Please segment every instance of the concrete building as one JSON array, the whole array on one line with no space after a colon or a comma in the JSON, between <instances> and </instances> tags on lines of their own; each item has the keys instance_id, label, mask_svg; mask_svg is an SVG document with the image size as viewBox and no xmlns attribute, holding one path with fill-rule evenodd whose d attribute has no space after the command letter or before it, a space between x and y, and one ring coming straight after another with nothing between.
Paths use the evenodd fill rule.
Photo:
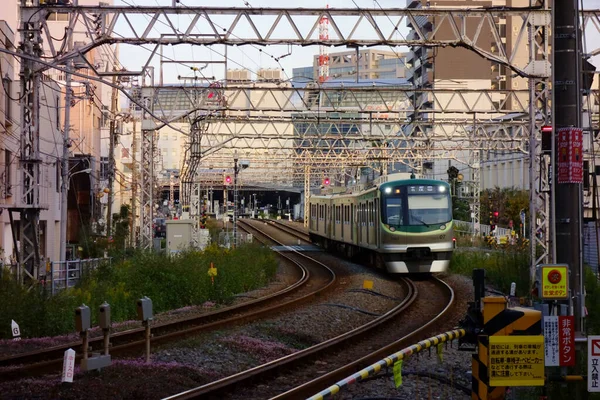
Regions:
<instances>
[{"instance_id":1,"label":"concrete building","mask_svg":"<svg viewBox=\"0 0 600 400\"><path fill-rule=\"evenodd\" d=\"M100 130L103 123L103 104L108 102L103 97L104 85L84 78L73 78L70 126L70 171L71 181L68 197L68 224L67 241L77 243L89 239L89 233L94 230L100 209L95 194L100 188L99 182L101 154L101 139ZM44 72L40 96L40 147L43 155L51 154L54 171L51 175L42 167L42 178L44 186L54 184L60 189L60 172L55 163L62 158L64 119L65 76L63 71L50 69ZM41 232L58 241L60 222L60 195L55 199L49 191L41 190L41 202L49 205L49 209L41 213ZM61 47L65 29L69 23L67 14L51 13L46 19L55 50ZM112 47L105 46L94 50L86 55L86 61L101 70L109 70L116 61ZM2 17L6 19L5 26L9 28L7 31L17 32L20 21L19 0L9 0L2 4ZM81 21L73 27L73 44L75 48L88 41ZM16 59L6 75L12 80L12 90L15 95L19 92L18 76L20 67ZM74 66L82 74L91 74L91 67L82 59L77 59ZM42 248L44 256L51 256L52 261L58 261L58 251L52 255L53 245L47 245L48 250ZM100 0L79 0L79 5L98 5ZM14 103L12 112L16 114L15 121L20 121L18 104ZM49 55L50 43L43 41L42 45L45 53ZM18 44L21 36L13 34L12 44ZM93 169L90 174L74 174L88 168ZM19 184L20 174L14 171L15 184ZM2 246L6 249L12 246L5 240ZM112 4L112 0L102 2Z\"/></svg>"},{"instance_id":2,"label":"concrete building","mask_svg":"<svg viewBox=\"0 0 600 400\"><path fill-rule=\"evenodd\" d=\"M43 208L40 214L40 255L55 262L59 258L60 204L60 171L59 160L62 153L62 139L61 116L63 108L60 86L46 77L41 84L39 116L40 120L40 152L41 156L40 181L40 201ZM22 191L22 178L18 165L20 149L20 110L17 100L21 82L11 79L18 76L18 69L14 58L0 52L0 72L3 89L0 93L0 130L2 139L0 143L0 256L1 262L12 262L15 243L19 244L18 233L14 236L11 228L8 208L18 206L18 200ZM18 40L15 36L13 29L6 21L0 21L0 46L13 51ZM13 213L13 217L18 221L19 213Z\"/></svg>"},{"instance_id":3,"label":"concrete building","mask_svg":"<svg viewBox=\"0 0 600 400\"><path fill-rule=\"evenodd\" d=\"M503 89L527 89L527 81L519 77L514 77L509 69L504 66L487 60L469 49L447 47L433 48L414 46L406 56L407 78L415 87L426 89ZM422 125L425 130L429 129L436 130L435 136L443 136L443 132L452 132L455 128L434 123L435 118L448 121L474 118L466 112L460 112L462 99L455 98L454 103L447 104L439 94L435 100L429 92L421 93L413 97L414 114L408 115L409 120L432 121L431 126ZM439 179L446 179L448 166L445 157L455 159L454 165L466 176L474 175L469 166L472 155L467 151L456 151L451 154L443 150L436 150L455 146L448 146L444 143L435 143L427 156L431 157L431 168L430 174ZM407 0L407 8L432 8L439 9L476 8L498 6L517 7L529 5L522 0L492 1L458 0L442 0L434 2L415 0ZM436 39L455 37L450 24L434 17L414 19L421 32L430 33L436 31ZM513 32L513 28L523 25L519 17L509 17L497 21L501 40L509 50L514 47L518 31ZM493 53L501 50L496 48L490 26L484 25L478 37L478 45ZM510 55L516 62L524 65L529 55L524 45L520 47L517 54ZM526 94L503 107L509 112L512 108L518 109L529 101ZM467 20L467 29L476 29L479 23L476 19ZM521 186L523 181L506 182L502 177L498 183L504 183L508 186ZM498 93L491 101L497 104L505 100L505 95ZM410 20L407 24L411 29L408 38L416 37L415 27ZM486 113L485 117L490 119L501 118L503 114ZM442 104L455 110L453 113L442 113ZM488 174L488 182L493 181L492 176L500 176L492 172L481 171ZM497 161L489 161L486 168L491 168Z\"/></svg>"},{"instance_id":4,"label":"concrete building","mask_svg":"<svg viewBox=\"0 0 600 400\"><path fill-rule=\"evenodd\" d=\"M378 79L393 79L405 77L405 63L404 54L391 51L372 49L361 49L358 53L354 51L335 52L329 54L329 73L330 79L349 79L356 78L358 70L358 78L363 79L371 80ZM313 66L299 67L293 69L293 81L297 82L318 81L318 55L314 55Z\"/></svg>"}]
</instances>

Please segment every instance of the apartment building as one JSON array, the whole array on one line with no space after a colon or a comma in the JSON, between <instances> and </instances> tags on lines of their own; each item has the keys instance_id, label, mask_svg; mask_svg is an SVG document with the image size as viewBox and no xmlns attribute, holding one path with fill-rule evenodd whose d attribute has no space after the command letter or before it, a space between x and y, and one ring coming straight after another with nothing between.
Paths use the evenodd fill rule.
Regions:
<instances>
[{"instance_id":1,"label":"apartment building","mask_svg":"<svg viewBox=\"0 0 600 400\"><path fill-rule=\"evenodd\" d=\"M19 168L21 124L20 109L17 99L20 91L20 82L12 79L18 76L18 65L14 57L0 52L0 74L2 78L2 88L0 95L0 261L7 263L15 261L15 244L19 245L19 230L13 233L10 222L9 208L19 206L20 196L23 190L21 172ZM39 100L40 148L40 185L39 190L42 209L40 213L40 254L45 258L54 261L59 259L60 223L60 157L62 153L62 112L64 108L60 86L44 76L41 83ZM0 46L8 50L14 51L18 41L13 28L7 21L0 21ZM19 213L13 213L14 220L19 221Z\"/></svg>"},{"instance_id":2,"label":"apartment building","mask_svg":"<svg viewBox=\"0 0 600 400\"><path fill-rule=\"evenodd\" d=\"M360 49L358 52L354 51L335 52L329 54L329 75L330 79L350 79L355 78L371 80L376 79L391 79L404 78L406 73L405 60L405 54L391 51L372 49ZM315 54L312 66L294 68L292 80L296 82L318 81L318 63L319 56Z\"/></svg>"}]
</instances>

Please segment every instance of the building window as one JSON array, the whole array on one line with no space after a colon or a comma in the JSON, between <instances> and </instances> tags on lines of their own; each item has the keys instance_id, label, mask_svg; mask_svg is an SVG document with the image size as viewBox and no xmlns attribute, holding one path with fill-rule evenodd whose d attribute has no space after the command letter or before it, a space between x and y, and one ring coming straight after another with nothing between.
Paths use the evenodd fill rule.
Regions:
<instances>
[{"instance_id":1,"label":"building window","mask_svg":"<svg viewBox=\"0 0 600 400\"><path fill-rule=\"evenodd\" d=\"M100 180L106 180L108 179L109 159L108 157L101 157L100 172Z\"/></svg>"},{"instance_id":2,"label":"building window","mask_svg":"<svg viewBox=\"0 0 600 400\"><path fill-rule=\"evenodd\" d=\"M101 127L106 127L110 119L109 116L110 116L110 112L107 105L102 105L101 107L102 113Z\"/></svg>"},{"instance_id":3,"label":"building window","mask_svg":"<svg viewBox=\"0 0 600 400\"><path fill-rule=\"evenodd\" d=\"M12 191L11 172L11 162L12 154L10 150L5 150L5 158L4 162L5 166L5 172L4 170L5 178L4 182L5 184L5 192L7 197L12 195Z\"/></svg>"},{"instance_id":4,"label":"building window","mask_svg":"<svg viewBox=\"0 0 600 400\"><path fill-rule=\"evenodd\" d=\"M57 193L60 192L61 180L61 165L60 161L57 161L55 164L56 168L55 169L56 173L55 180L55 189Z\"/></svg>"},{"instance_id":5,"label":"building window","mask_svg":"<svg viewBox=\"0 0 600 400\"><path fill-rule=\"evenodd\" d=\"M59 129L60 129L60 119L61 121L60 114L60 100L59 96L56 96L56 128Z\"/></svg>"},{"instance_id":6,"label":"building window","mask_svg":"<svg viewBox=\"0 0 600 400\"><path fill-rule=\"evenodd\" d=\"M7 77L2 78L2 82L5 98L4 111L5 109L5 118L7 122L12 122L12 111L11 107L12 103L11 96L12 81Z\"/></svg>"},{"instance_id":7,"label":"building window","mask_svg":"<svg viewBox=\"0 0 600 400\"><path fill-rule=\"evenodd\" d=\"M53 13L49 13L48 16L47 21L69 21L69 14L67 13L61 13L51 12Z\"/></svg>"}]
</instances>

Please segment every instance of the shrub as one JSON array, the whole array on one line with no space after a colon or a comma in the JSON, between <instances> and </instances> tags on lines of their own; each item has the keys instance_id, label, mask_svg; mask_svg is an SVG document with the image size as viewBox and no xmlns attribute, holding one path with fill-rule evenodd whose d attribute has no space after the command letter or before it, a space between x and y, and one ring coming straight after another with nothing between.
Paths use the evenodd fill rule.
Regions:
<instances>
[{"instance_id":1,"label":"shrub","mask_svg":"<svg viewBox=\"0 0 600 400\"><path fill-rule=\"evenodd\" d=\"M522 251L514 249L494 250L474 249L468 249L462 250L459 248L454 253L451 261L450 268L452 272L468 276L472 276L472 270L476 268L482 268L486 270L486 277L487 283L508 294L512 282L515 282L517 286L517 295L522 296L526 296L529 292L530 283L529 280L529 257L526 251Z\"/></svg>"},{"instance_id":2,"label":"shrub","mask_svg":"<svg viewBox=\"0 0 600 400\"><path fill-rule=\"evenodd\" d=\"M266 248L251 244L242 246L234 250L224 250L212 245L202 252L189 251L173 257L147 252L138 252L125 261L103 266L89 274L75 287L52 296L42 285L36 285L30 289L20 285L6 276L0 280L0 338L11 338L10 323L12 319L19 323L23 337L34 337L54 335L74 331L74 308L84 303L92 309L92 323L96 324L98 306L105 301L111 305L111 315L114 322L136 318L135 300L146 295L152 300L155 313L192 305L199 305L208 301L218 303L229 303L236 294L257 288L266 284L274 277L277 269L277 262L272 252ZM212 283L208 272L211 262L217 268L218 274Z\"/></svg>"}]
</instances>

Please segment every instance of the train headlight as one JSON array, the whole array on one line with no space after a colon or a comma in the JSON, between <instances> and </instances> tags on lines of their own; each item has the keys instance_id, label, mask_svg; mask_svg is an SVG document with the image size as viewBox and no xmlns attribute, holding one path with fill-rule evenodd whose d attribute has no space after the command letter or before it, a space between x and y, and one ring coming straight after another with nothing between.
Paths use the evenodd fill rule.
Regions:
<instances>
[{"instance_id":1,"label":"train headlight","mask_svg":"<svg viewBox=\"0 0 600 400\"><path fill-rule=\"evenodd\" d=\"M392 189L390 187L386 187L384 190L386 194L387 194L391 193Z\"/></svg>"}]
</instances>

